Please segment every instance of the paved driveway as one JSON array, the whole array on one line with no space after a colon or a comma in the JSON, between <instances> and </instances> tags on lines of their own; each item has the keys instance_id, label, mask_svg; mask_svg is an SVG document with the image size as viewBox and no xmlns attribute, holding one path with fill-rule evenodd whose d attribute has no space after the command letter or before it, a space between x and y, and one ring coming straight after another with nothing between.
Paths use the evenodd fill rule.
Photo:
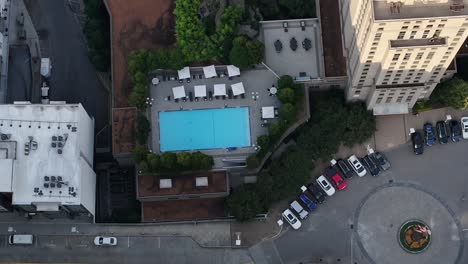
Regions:
<instances>
[{"instance_id":1,"label":"paved driveway","mask_svg":"<svg viewBox=\"0 0 468 264\"><path fill-rule=\"evenodd\" d=\"M362 178L355 177L350 180L348 189L337 193L324 204L304 222L303 228L299 231L288 230L275 240L262 243L250 249L252 255L258 263L307 263L315 261L326 263L380 263L372 258L383 252L369 254L365 249L374 249L372 243L381 244L381 248L395 245L394 252L386 250L385 255L396 254L406 257L394 243L397 243L396 235L390 229L399 227L404 219L423 217L439 233L446 233L437 237L440 243L432 244L427 251L418 256L412 256L413 263L424 263L429 255L433 263L454 263L458 258L458 263L468 263L468 251L464 246L464 242L468 237L461 229L468 228L467 178L468 166L466 159L468 152L468 140L456 144L440 145L427 148L423 156L414 156L409 143L390 151L387 155L393 166L391 170L376 178L367 175ZM382 235L394 236L386 242L374 236L379 232L379 224L388 224L390 234L382 232ZM391 195L387 194L391 188L397 188L391 190ZM403 196L415 199L402 199ZM366 226L370 232L366 235ZM396 197L392 201L389 197Z\"/></svg>"}]
</instances>

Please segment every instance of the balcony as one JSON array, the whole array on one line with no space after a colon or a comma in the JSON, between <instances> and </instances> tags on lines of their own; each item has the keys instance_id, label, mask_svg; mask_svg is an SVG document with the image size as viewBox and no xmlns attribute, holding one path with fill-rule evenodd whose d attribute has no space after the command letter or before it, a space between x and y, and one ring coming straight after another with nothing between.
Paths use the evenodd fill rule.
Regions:
<instances>
[{"instance_id":1,"label":"balcony","mask_svg":"<svg viewBox=\"0 0 468 264\"><path fill-rule=\"evenodd\" d=\"M442 46L447 44L447 39L445 38L427 38L423 39L411 39L395 40L391 40L390 43L391 48L405 48L423 46Z\"/></svg>"}]
</instances>

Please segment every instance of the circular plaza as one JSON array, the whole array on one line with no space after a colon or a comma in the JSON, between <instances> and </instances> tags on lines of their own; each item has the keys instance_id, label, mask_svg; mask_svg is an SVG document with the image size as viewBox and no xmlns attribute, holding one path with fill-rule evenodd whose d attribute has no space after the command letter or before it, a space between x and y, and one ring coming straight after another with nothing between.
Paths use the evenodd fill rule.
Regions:
<instances>
[{"instance_id":1,"label":"circular plaza","mask_svg":"<svg viewBox=\"0 0 468 264\"><path fill-rule=\"evenodd\" d=\"M441 199L415 185L399 183L401 184L388 184L377 189L364 198L356 212L355 221L357 242L363 253L371 263L387 264L402 263L423 263L427 264L456 263L461 252L462 245L460 239L460 231L451 211Z\"/></svg>"}]
</instances>

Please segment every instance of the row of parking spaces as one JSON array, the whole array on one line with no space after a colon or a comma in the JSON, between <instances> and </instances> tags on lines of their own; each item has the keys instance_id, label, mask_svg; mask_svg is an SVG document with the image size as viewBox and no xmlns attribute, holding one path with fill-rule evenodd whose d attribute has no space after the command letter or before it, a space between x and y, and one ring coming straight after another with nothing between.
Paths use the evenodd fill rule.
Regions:
<instances>
[{"instance_id":1,"label":"row of parking spaces","mask_svg":"<svg viewBox=\"0 0 468 264\"><path fill-rule=\"evenodd\" d=\"M368 155L361 158L353 155L346 159L331 160L330 165L325 170L323 174L317 177L315 181L306 186L302 186L298 198L290 203L289 208L284 211L282 215L285 220L295 229L301 228L301 220L307 219L308 215L327 199L335 194L336 190L341 191L347 188L348 184L347 181L356 175L362 177L368 174L375 177L380 175L384 171L390 169L391 165L387 158L381 152L376 152L372 149L368 148ZM279 220L278 224L282 225L284 220Z\"/></svg>"},{"instance_id":2,"label":"row of parking spaces","mask_svg":"<svg viewBox=\"0 0 468 264\"><path fill-rule=\"evenodd\" d=\"M34 235L33 242L32 244L16 245L9 244L9 235L0 235L0 247L31 247L54 249L66 248L67 249L80 249L113 248L120 249L138 247L144 247L149 244L154 245L154 248L170 247L174 246L172 244L178 242L169 237L164 237L146 236L138 237L120 236L116 237L100 236L91 236L75 235L71 236L55 235Z\"/></svg>"},{"instance_id":3,"label":"row of parking spaces","mask_svg":"<svg viewBox=\"0 0 468 264\"><path fill-rule=\"evenodd\" d=\"M441 144L447 144L450 140L456 143L463 139L468 139L468 117L461 117L460 121L453 119L448 115L445 120L436 121L435 128L431 122L426 122L423 126L422 133L414 128L410 128L410 132L413 150L416 155L420 155L424 153L424 145L428 146L432 146L437 143L437 141Z\"/></svg>"}]
</instances>

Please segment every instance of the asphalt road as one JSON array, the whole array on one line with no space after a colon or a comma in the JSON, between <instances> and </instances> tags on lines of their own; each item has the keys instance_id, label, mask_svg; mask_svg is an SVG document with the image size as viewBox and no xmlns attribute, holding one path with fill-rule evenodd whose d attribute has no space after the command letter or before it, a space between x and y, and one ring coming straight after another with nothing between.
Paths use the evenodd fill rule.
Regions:
<instances>
[{"instance_id":1,"label":"asphalt road","mask_svg":"<svg viewBox=\"0 0 468 264\"><path fill-rule=\"evenodd\" d=\"M31 88L32 82L31 63L31 59L28 46L24 45L19 46L10 46L8 76L8 88L6 102L8 103L12 103L15 101L26 101L31 100Z\"/></svg>"},{"instance_id":2,"label":"asphalt road","mask_svg":"<svg viewBox=\"0 0 468 264\"><path fill-rule=\"evenodd\" d=\"M217 249L210 249L202 248L191 239L186 237L117 237L119 244L115 247L98 247L93 244L94 237L88 236L40 236L35 240L35 244L31 246L13 246L7 245L7 236L3 234L0 238L0 262L32 262L55 263L161 263L169 264L192 263L206 264L211 263L215 264L222 263L230 264L247 263L250 259L245 250Z\"/></svg>"},{"instance_id":3,"label":"asphalt road","mask_svg":"<svg viewBox=\"0 0 468 264\"><path fill-rule=\"evenodd\" d=\"M81 28L74 14L70 9L66 0L26 0L25 2L35 27L40 39L42 57L50 57L52 66L50 81L50 100L66 101L69 103L82 103L89 114L95 118L96 122L96 131L98 131L107 124L109 106L107 93L98 81L95 70L88 57L87 49Z\"/></svg>"},{"instance_id":4,"label":"asphalt road","mask_svg":"<svg viewBox=\"0 0 468 264\"><path fill-rule=\"evenodd\" d=\"M392 164L391 170L376 178L368 175L362 178L355 177L349 180L347 190L339 191L322 205L303 222L303 227L298 231L288 230L275 240L262 243L251 248L251 254L258 263L309 263L313 261L328 263L370 263L357 245L355 216L357 208L365 199L368 194L392 181L396 184L412 184L433 193L451 210L459 224L460 240L467 240L468 236L460 230L468 228L468 203L467 199L468 183L467 175L468 169L468 163L466 159L468 152L468 140L457 143L452 143L445 145L438 145L427 148L423 156L415 156L412 152L410 143L386 153ZM380 205L388 210L394 210L396 214L407 214L411 218L411 213L399 211L399 206L389 201ZM466 246L462 250L459 263L468 263L468 250ZM442 254L438 263L447 263ZM421 210L431 210L431 208L421 208Z\"/></svg>"}]
</instances>

